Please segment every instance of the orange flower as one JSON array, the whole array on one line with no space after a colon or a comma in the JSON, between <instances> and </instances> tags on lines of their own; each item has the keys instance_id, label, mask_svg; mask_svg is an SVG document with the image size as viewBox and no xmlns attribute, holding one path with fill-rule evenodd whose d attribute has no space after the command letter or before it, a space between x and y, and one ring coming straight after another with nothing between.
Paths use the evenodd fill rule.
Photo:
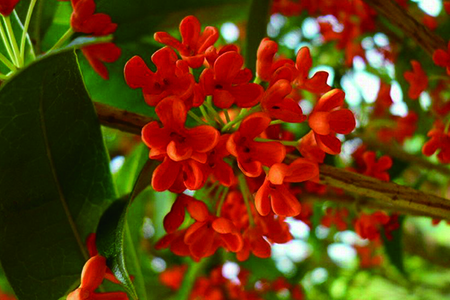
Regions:
<instances>
[{"instance_id":1,"label":"orange flower","mask_svg":"<svg viewBox=\"0 0 450 300\"><path fill-rule=\"evenodd\" d=\"M106 268L106 260L103 256L97 255L90 258L86 263L83 268L81 278L81 283L79 287L67 296L67 300L128 300L128 297L126 293L122 292L94 293L94 292L102 282L105 276Z\"/></svg>"},{"instance_id":2,"label":"orange flower","mask_svg":"<svg viewBox=\"0 0 450 300\"><path fill-rule=\"evenodd\" d=\"M258 177L262 171L262 166L271 166L275 163L282 162L285 157L286 153L285 147L280 142L257 142L253 140L262 133L269 125L271 121L270 117L265 113L254 113L244 119L241 124L238 130L229 137L227 144L227 149L231 154L237 158L238 165L241 171L248 177Z\"/></svg>"},{"instance_id":3,"label":"orange flower","mask_svg":"<svg viewBox=\"0 0 450 300\"><path fill-rule=\"evenodd\" d=\"M323 151L329 154L335 155L340 153L341 149L341 143L339 139L335 137L335 133L346 134L350 133L356 126L354 115L350 110L342 108L344 103L345 93L341 90L337 89L333 89L322 96L317 103L309 117L308 121L309 125L314 132L314 136L318 146Z\"/></svg>"},{"instance_id":4,"label":"orange flower","mask_svg":"<svg viewBox=\"0 0 450 300\"><path fill-rule=\"evenodd\" d=\"M160 43L164 44L178 50L183 60L185 60L191 68L198 68L202 66L205 56L205 51L216 42L219 36L217 28L208 25L201 34L201 25L199 21L196 17L191 15L184 18L181 22L179 28L182 38L182 42L176 39L166 32L156 32L154 35L155 40Z\"/></svg>"}]
</instances>

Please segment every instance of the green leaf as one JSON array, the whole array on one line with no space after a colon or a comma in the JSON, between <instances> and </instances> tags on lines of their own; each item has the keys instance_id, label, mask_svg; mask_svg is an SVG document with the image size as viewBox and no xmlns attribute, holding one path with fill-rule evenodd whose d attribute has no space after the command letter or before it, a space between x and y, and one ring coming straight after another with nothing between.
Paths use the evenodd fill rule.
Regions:
<instances>
[{"instance_id":1,"label":"green leaf","mask_svg":"<svg viewBox=\"0 0 450 300\"><path fill-rule=\"evenodd\" d=\"M129 156L125 158L125 161L123 165L117 173L113 175L114 180L119 194L121 196L125 195L131 192L133 188L133 185L136 181L140 171L148 160L148 156L149 150L145 144L142 143L137 146Z\"/></svg>"},{"instance_id":2,"label":"green leaf","mask_svg":"<svg viewBox=\"0 0 450 300\"><path fill-rule=\"evenodd\" d=\"M13 77L0 88L0 170L0 192L2 199L0 206L0 260L6 275L19 299L57 299L65 294L79 280L82 268L88 257L85 247L85 239L89 233L94 232L103 211L115 196L108 160L94 107L86 91L78 69L76 58L73 52L63 52L37 61Z\"/></svg>"},{"instance_id":3,"label":"green leaf","mask_svg":"<svg viewBox=\"0 0 450 300\"><path fill-rule=\"evenodd\" d=\"M132 241L128 231L127 221L126 223L128 209L133 200L148 186L152 175L156 165L155 161L148 160L142 169L130 196L126 197L114 202L104 213L99 223L97 230L97 237L96 242L99 253L107 258L109 266L116 277L123 285L134 299L138 299L138 295L128 272L125 257L125 249L126 245L132 245ZM141 293L139 299L145 299L145 293ZM141 274L136 274L136 280L140 280ZM133 260L136 261L136 256Z\"/></svg>"},{"instance_id":4,"label":"green leaf","mask_svg":"<svg viewBox=\"0 0 450 300\"><path fill-rule=\"evenodd\" d=\"M399 228L391 232L392 237L393 238L389 240L386 236L383 229L382 235L384 246L385 252L388 257L390 261L399 272L406 277L408 277L407 273L404 266L403 248L402 241L403 231L402 229L405 217L406 216L399 216L398 218Z\"/></svg>"}]
</instances>

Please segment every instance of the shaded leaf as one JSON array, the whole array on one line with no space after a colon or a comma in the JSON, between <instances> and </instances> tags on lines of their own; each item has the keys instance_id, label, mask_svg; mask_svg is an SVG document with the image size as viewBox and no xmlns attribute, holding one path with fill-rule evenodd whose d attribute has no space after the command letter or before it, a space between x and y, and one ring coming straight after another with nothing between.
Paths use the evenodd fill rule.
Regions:
<instances>
[{"instance_id":1,"label":"shaded leaf","mask_svg":"<svg viewBox=\"0 0 450 300\"><path fill-rule=\"evenodd\" d=\"M149 185L153 171L156 166L156 162L148 160L142 169L131 194L129 197L124 197L119 200L114 202L104 213L99 223L97 230L97 238L96 242L99 253L107 258L109 266L116 277L123 285L134 299L138 299L137 292L128 272L125 260L125 245L132 245L126 221L128 209L133 200ZM145 299L145 293L140 295L140 299Z\"/></svg>"},{"instance_id":2,"label":"shaded leaf","mask_svg":"<svg viewBox=\"0 0 450 300\"><path fill-rule=\"evenodd\" d=\"M0 166L0 194L5 195L0 204L0 260L6 274L19 299L57 299L62 296L79 280L82 268L88 257L84 244L88 234L94 231L104 209L115 196L108 162L97 117L80 75L74 52L64 52L41 59L20 72L0 88Z\"/></svg>"}]
</instances>

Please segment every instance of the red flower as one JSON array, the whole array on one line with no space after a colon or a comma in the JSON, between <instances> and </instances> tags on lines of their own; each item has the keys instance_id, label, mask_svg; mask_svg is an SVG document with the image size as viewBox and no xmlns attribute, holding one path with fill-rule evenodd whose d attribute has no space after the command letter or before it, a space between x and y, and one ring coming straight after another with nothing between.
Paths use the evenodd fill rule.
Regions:
<instances>
[{"instance_id":1,"label":"red flower","mask_svg":"<svg viewBox=\"0 0 450 300\"><path fill-rule=\"evenodd\" d=\"M263 238L263 234L260 228L256 227L248 227L244 232L242 237L244 242L241 250L237 254L237 258L239 261L243 261L247 260L251 252L256 256L260 258L267 258L271 256L271 248L270 244Z\"/></svg>"},{"instance_id":2,"label":"red flower","mask_svg":"<svg viewBox=\"0 0 450 300\"><path fill-rule=\"evenodd\" d=\"M213 126L202 125L192 128L185 128L184 125L186 121L187 113L185 105L179 98L172 96L164 99L157 105L155 111L163 125L161 129L157 121L150 122L142 128L142 140L150 149L149 157L152 159L159 159L168 156L172 160L177 162L191 158L201 163L205 163L207 159L207 152L211 151L216 145L219 140L220 134Z\"/></svg>"},{"instance_id":3,"label":"red flower","mask_svg":"<svg viewBox=\"0 0 450 300\"><path fill-rule=\"evenodd\" d=\"M394 139L400 143L403 143L406 138L413 136L415 131L416 131L418 118L417 114L412 111L405 117L393 116L389 117L394 120L396 124L392 127L384 127L380 129L378 133L378 137L382 142L389 143Z\"/></svg>"},{"instance_id":4,"label":"red flower","mask_svg":"<svg viewBox=\"0 0 450 300\"><path fill-rule=\"evenodd\" d=\"M109 74L104 62L108 63L112 63L116 61L120 57L121 53L121 49L113 43L102 43L104 44L99 44L87 46L82 48L82 52L96 73L97 73L105 80L109 79Z\"/></svg>"},{"instance_id":5,"label":"red flower","mask_svg":"<svg viewBox=\"0 0 450 300\"><path fill-rule=\"evenodd\" d=\"M420 63L416 60L412 60L411 62L412 68L413 66L413 71L408 71L404 73L404 78L409 82L410 86L408 93L409 98L413 99L413 100L418 98L423 91L427 88L428 84L428 78L426 74L422 68Z\"/></svg>"},{"instance_id":6,"label":"red flower","mask_svg":"<svg viewBox=\"0 0 450 300\"><path fill-rule=\"evenodd\" d=\"M362 213L358 218L355 223L355 231L360 237L364 239L375 240L379 239L380 235L380 226L384 225L388 223L390 219L388 215L382 212L376 212L370 215Z\"/></svg>"},{"instance_id":7,"label":"red flower","mask_svg":"<svg viewBox=\"0 0 450 300\"><path fill-rule=\"evenodd\" d=\"M363 158L365 165L365 170L362 174L369 176L374 177L383 181L389 181L390 179L389 173L386 171L391 168L392 164L392 160L389 156L385 155L379 158L378 162L376 162L376 153L372 151L368 151L363 154Z\"/></svg>"},{"instance_id":8,"label":"red flower","mask_svg":"<svg viewBox=\"0 0 450 300\"><path fill-rule=\"evenodd\" d=\"M431 137L430 140L425 143L422 149L422 153L427 156L432 156L439 148L438 158L441 163L450 163L450 136L449 131L445 132L445 125L441 121L437 121L434 125L433 129L428 132L427 136Z\"/></svg>"},{"instance_id":9,"label":"red flower","mask_svg":"<svg viewBox=\"0 0 450 300\"><path fill-rule=\"evenodd\" d=\"M126 293L122 292L94 293L94 292L102 282L104 278L106 270L106 260L103 256L97 255L90 258L86 263L83 268L81 278L81 283L79 287L68 295L66 300L102 300L100 299L128 300L128 297Z\"/></svg>"},{"instance_id":10,"label":"red flower","mask_svg":"<svg viewBox=\"0 0 450 300\"><path fill-rule=\"evenodd\" d=\"M299 151L303 157L304 157L309 160L320 163L323 163L325 157L325 153L318 145L313 131L312 129L309 133L302 137L299 144Z\"/></svg>"},{"instance_id":11,"label":"red flower","mask_svg":"<svg viewBox=\"0 0 450 300\"><path fill-rule=\"evenodd\" d=\"M209 168L209 172L223 185L229 187L233 184L235 178L232 167L222 159L230 155L226 147L226 144L230 135L226 134L221 136L220 136L219 140L216 146L208 155L208 160L206 164Z\"/></svg>"},{"instance_id":12,"label":"red flower","mask_svg":"<svg viewBox=\"0 0 450 300\"><path fill-rule=\"evenodd\" d=\"M253 83L249 83L252 77L251 71L246 68L241 70L244 62L241 55L234 51L230 51L224 53L218 57L214 63L214 67L205 69L200 76L200 81L207 95L212 95L214 104L220 108L228 108L235 103L238 107L245 108L251 107L259 102L259 99L263 92L263 87L258 84Z\"/></svg>"},{"instance_id":13,"label":"red flower","mask_svg":"<svg viewBox=\"0 0 450 300\"><path fill-rule=\"evenodd\" d=\"M450 15L450 1L444 1L443 4L445 12L449 15Z\"/></svg>"},{"instance_id":14,"label":"red flower","mask_svg":"<svg viewBox=\"0 0 450 300\"><path fill-rule=\"evenodd\" d=\"M89 34L96 36L103 36L111 34L116 30L118 24L112 23L111 18L107 14L101 13L94 14L96 7L94 0L72 0L73 12L71 16L71 26L74 31Z\"/></svg>"},{"instance_id":15,"label":"red flower","mask_svg":"<svg viewBox=\"0 0 450 300\"><path fill-rule=\"evenodd\" d=\"M186 265L183 265L179 266L175 266L167 269L160 274L159 277L160 282L164 284L166 286L174 290L178 290L180 288L184 278L184 276L187 270L187 266Z\"/></svg>"},{"instance_id":16,"label":"red flower","mask_svg":"<svg viewBox=\"0 0 450 300\"><path fill-rule=\"evenodd\" d=\"M176 39L166 32L156 32L154 35L155 40L160 43L164 44L178 50L183 60L185 60L191 68L198 68L202 66L205 56L205 51L217 41L219 34L217 28L208 25L201 34L201 25L198 19L194 16L186 16L181 22L179 28L182 38L182 42Z\"/></svg>"},{"instance_id":17,"label":"red flower","mask_svg":"<svg viewBox=\"0 0 450 300\"><path fill-rule=\"evenodd\" d=\"M433 60L434 62L437 66L446 67L447 73L449 76L450 74L450 42L449 40L447 52L441 49L437 49L433 54Z\"/></svg>"},{"instance_id":18,"label":"red flower","mask_svg":"<svg viewBox=\"0 0 450 300\"><path fill-rule=\"evenodd\" d=\"M6 17L10 15L14 9L17 4L20 0L1 0L0 3L0 14L1 14Z\"/></svg>"},{"instance_id":19,"label":"red flower","mask_svg":"<svg viewBox=\"0 0 450 300\"><path fill-rule=\"evenodd\" d=\"M380 87L377 96L374 109L374 115L376 116L380 116L384 114L390 107L393 103L393 102L392 98L390 94L391 90L391 85L384 82L385 81L380 81Z\"/></svg>"},{"instance_id":20,"label":"red flower","mask_svg":"<svg viewBox=\"0 0 450 300\"><path fill-rule=\"evenodd\" d=\"M347 209L343 208L344 209L334 209L330 207L326 209L326 215L322 218L321 223L321 225L326 226L324 227L330 228L332 224L335 224L337 229L340 231L343 231L347 229L347 224L346 220L349 214Z\"/></svg>"},{"instance_id":21,"label":"red flower","mask_svg":"<svg viewBox=\"0 0 450 300\"><path fill-rule=\"evenodd\" d=\"M345 93L341 90L337 89L333 89L322 96L317 103L309 117L308 121L309 125L314 132L315 139L320 149L329 154L335 155L340 153L341 149L341 143L339 139L335 137L335 133L347 134L354 130L356 124L353 114L350 110L341 108L344 103Z\"/></svg>"},{"instance_id":22,"label":"red flower","mask_svg":"<svg viewBox=\"0 0 450 300\"><path fill-rule=\"evenodd\" d=\"M286 122L296 123L300 123L306 120L306 116L303 114L302 110L297 102L292 99L286 97L291 93L292 87L288 80L281 79L267 89L267 91L263 95L261 99L261 106L263 110L269 114L272 118L279 119Z\"/></svg>"},{"instance_id":23,"label":"red flower","mask_svg":"<svg viewBox=\"0 0 450 300\"><path fill-rule=\"evenodd\" d=\"M285 183L294 182L303 182L314 178L318 176L319 172L317 164L302 158L298 158L289 165L278 163L274 164L271 168L266 179L255 195L255 205L256 209L260 215L265 216L269 214L271 210L276 214L282 216L297 216L300 212L301 207L297 198L292 195Z\"/></svg>"},{"instance_id":24,"label":"red flower","mask_svg":"<svg viewBox=\"0 0 450 300\"><path fill-rule=\"evenodd\" d=\"M297 88L303 89L309 91L313 93L324 93L330 90L331 88L327 83L328 73L324 71L319 71L314 74L313 77L309 78L309 72L312 66L312 60L309 49L308 47L302 47L297 54L296 62L295 66L298 71L298 73L293 83L299 87Z\"/></svg>"},{"instance_id":25,"label":"red flower","mask_svg":"<svg viewBox=\"0 0 450 300\"><path fill-rule=\"evenodd\" d=\"M278 142L257 142L253 140L262 133L269 125L271 121L270 117L265 113L254 113L244 119L236 132L231 135L227 143L227 149L231 154L237 158L238 166L245 175L249 177L258 177L262 171L262 165L269 167L276 163L282 162L285 157L286 151L284 146Z\"/></svg>"},{"instance_id":26,"label":"red flower","mask_svg":"<svg viewBox=\"0 0 450 300\"><path fill-rule=\"evenodd\" d=\"M266 81L270 81L271 78L274 71L272 67L273 65L273 59L278 50L278 46L276 42L271 40L268 38L264 38L261 42L258 48L257 53L257 59L256 72L258 77L262 80Z\"/></svg>"},{"instance_id":27,"label":"red flower","mask_svg":"<svg viewBox=\"0 0 450 300\"><path fill-rule=\"evenodd\" d=\"M189 73L189 69L185 61L178 60L176 53L168 47L164 47L153 54L151 58L152 62L156 65L157 69L155 73L151 71L141 57L137 56L132 57L126 64L124 70L125 80L132 89L141 88L146 102L149 106L155 106L164 98L174 95L185 101L192 96L194 89L194 80L193 75Z\"/></svg>"}]
</instances>

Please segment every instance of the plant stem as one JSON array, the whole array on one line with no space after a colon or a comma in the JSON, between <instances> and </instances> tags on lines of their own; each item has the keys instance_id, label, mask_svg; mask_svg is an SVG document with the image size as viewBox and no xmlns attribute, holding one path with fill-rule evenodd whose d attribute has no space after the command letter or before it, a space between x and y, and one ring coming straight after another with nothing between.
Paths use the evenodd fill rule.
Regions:
<instances>
[{"instance_id":1,"label":"plant stem","mask_svg":"<svg viewBox=\"0 0 450 300\"><path fill-rule=\"evenodd\" d=\"M4 43L4 44L9 56L15 65L18 66L18 62L17 62L16 58L13 53L10 42L8 38L3 25L1 21L0 22L0 34Z\"/></svg>"},{"instance_id":2,"label":"plant stem","mask_svg":"<svg viewBox=\"0 0 450 300\"><path fill-rule=\"evenodd\" d=\"M10 16L4 17L3 15L3 19L6 25L6 28L8 36L12 46L12 52L15 57L19 68L23 66L23 62L20 56L20 52L14 33L11 23Z\"/></svg>"},{"instance_id":3,"label":"plant stem","mask_svg":"<svg viewBox=\"0 0 450 300\"><path fill-rule=\"evenodd\" d=\"M35 3L36 5L37 0L31 0L28 10L25 22L23 29L21 40L20 49L20 56L23 62L24 60L25 62L25 54L26 38L28 33L28 29L31 19L32 14L34 9ZM34 51L32 51L34 57L35 59Z\"/></svg>"},{"instance_id":4,"label":"plant stem","mask_svg":"<svg viewBox=\"0 0 450 300\"><path fill-rule=\"evenodd\" d=\"M271 125L283 124L285 122L281 120L273 120L275 121L271 121L270 124Z\"/></svg>"},{"instance_id":5,"label":"plant stem","mask_svg":"<svg viewBox=\"0 0 450 300\"><path fill-rule=\"evenodd\" d=\"M212 98L213 97L209 96L207 97L207 101L204 102L204 104L208 110L213 116L221 126L223 126L225 125L221 118L218 114L214 108L212 104Z\"/></svg>"},{"instance_id":6,"label":"plant stem","mask_svg":"<svg viewBox=\"0 0 450 300\"><path fill-rule=\"evenodd\" d=\"M223 111L227 122L228 124L231 120L231 118L230 117L227 109L225 109Z\"/></svg>"},{"instance_id":7,"label":"plant stem","mask_svg":"<svg viewBox=\"0 0 450 300\"><path fill-rule=\"evenodd\" d=\"M236 124L252 113L256 112L260 110L260 106L258 105L244 112L242 110L241 113L234 120L228 123L222 128L222 132L226 132L228 130Z\"/></svg>"},{"instance_id":8,"label":"plant stem","mask_svg":"<svg viewBox=\"0 0 450 300\"><path fill-rule=\"evenodd\" d=\"M0 80L4 80L8 79L8 76L0 73Z\"/></svg>"},{"instance_id":9,"label":"plant stem","mask_svg":"<svg viewBox=\"0 0 450 300\"><path fill-rule=\"evenodd\" d=\"M260 138L256 138L253 140L260 142L278 142L286 146L292 146L297 147L299 142L297 141L292 141L278 140L268 139Z\"/></svg>"},{"instance_id":10,"label":"plant stem","mask_svg":"<svg viewBox=\"0 0 450 300\"><path fill-rule=\"evenodd\" d=\"M48 52L54 51L55 50L59 48L73 35L74 31L73 32L72 28L69 28L64 34L55 44Z\"/></svg>"},{"instance_id":11,"label":"plant stem","mask_svg":"<svg viewBox=\"0 0 450 300\"><path fill-rule=\"evenodd\" d=\"M222 190L222 192L217 209L216 215L218 216L216 217L220 217L222 207L224 203L226 196L228 193L229 188L227 187Z\"/></svg>"},{"instance_id":12,"label":"plant stem","mask_svg":"<svg viewBox=\"0 0 450 300\"><path fill-rule=\"evenodd\" d=\"M16 71L17 69L15 65L6 58L8 57L4 56L1 52L0 55L0 61L4 63L11 71Z\"/></svg>"},{"instance_id":13,"label":"plant stem","mask_svg":"<svg viewBox=\"0 0 450 300\"><path fill-rule=\"evenodd\" d=\"M253 226L254 228L255 224L251 210L250 201L249 196L251 196L251 194L248 188L248 186L244 175L242 174L241 173L238 177L239 182L239 186L246 206L247 212L249 219L249 223L252 228Z\"/></svg>"},{"instance_id":14,"label":"plant stem","mask_svg":"<svg viewBox=\"0 0 450 300\"><path fill-rule=\"evenodd\" d=\"M188 115L196 121L201 124L208 124L204 121L193 112L192 111L188 111Z\"/></svg>"},{"instance_id":15,"label":"plant stem","mask_svg":"<svg viewBox=\"0 0 450 300\"><path fill-rule=\"evenodd\" d=\"M211 126L214 126L216 122L211 117L206 111L205 107L202 105L199 107L202 113L202 114L204 117L208 122Z\"/></svg>"}]
</instances>

